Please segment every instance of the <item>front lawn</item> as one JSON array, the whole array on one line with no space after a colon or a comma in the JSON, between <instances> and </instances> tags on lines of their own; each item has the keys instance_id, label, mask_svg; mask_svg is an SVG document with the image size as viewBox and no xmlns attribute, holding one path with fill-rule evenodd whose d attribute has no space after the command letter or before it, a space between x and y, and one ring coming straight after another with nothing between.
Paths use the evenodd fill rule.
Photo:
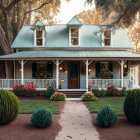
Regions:
<instances>
[{"instance_id":1,"label":"front lawn","mask_svg":"<svg viewBox=\"0 0 140 140\"><path fill-rule=\"evenodd\" d=\"M59 112L59 102L54 101L42 100L20 100L20 114L31 114L37 109L42 107L48 110L49 111L50 111L54 114L58 114Z\"/></svg>"},{"instance_id":2,"label":"front lawn","mask_svg":"<svg viewBox=\"0 0 140 140\"><path fill-rule=\"evenodd\" d=\"M108 105L119 115L124 116L123 108L123 104L125 99L125 97L114 97L112 98L99 98L99 100L95 102L86 102L86 104L89 109L91 113L95 113L99 111L99 110L107 105Z\"/></svg>"}]
</instances>

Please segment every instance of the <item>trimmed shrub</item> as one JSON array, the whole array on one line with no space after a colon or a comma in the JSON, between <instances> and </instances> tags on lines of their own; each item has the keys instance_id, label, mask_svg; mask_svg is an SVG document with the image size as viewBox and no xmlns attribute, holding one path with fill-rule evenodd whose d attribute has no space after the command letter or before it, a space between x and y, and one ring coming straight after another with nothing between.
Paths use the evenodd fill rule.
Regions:
<instances>
[{"instance_id":1,"label":"trimmed shrub","mask_svg":"<svg viewBox=\"0 0 140 140\"><path fill-rule=\"evenodd\" d=\"M93 93L84 93L81 97L82 101L96 101L97 99Z\"/></svg>"},{"instance_id":2,"label":"trimmed shrub","mask_svg":"<svg viewBox=\"0 0 140 140\"><path fill-rule=\"evenodd\" d=\"M64 101L66 99L66 95L64 93L60 92L55 92L50 98L51 100L56 101Z\"/></svg>"},{"instance_id":3,"label":"trimmed shrub","mask_svg":"<svg viewBox=\"0 0 140 140\"><path fill-rule=\"evenodd\" d=\"M47 97L51 97L55 92L54 88L52 87L54 86L49 86L46 91L45 97L46 96Z\"/></svg>"},{"instance_id":4,"label":"trimmed shrub","mask_svg":"<svg viewBox=\"0 0 140 140\"><path fill-rule=\"evenodd\" d=\"M118 92L118 95L121 96L126 96L127 94L126 87L123 87L121 91Z\"/></svg>"},{"instance_id":5,"label":"trimmed shrub","mask_svg":"<svg viewBox=\"0 0 140 140\"><path fill-rule=\"evenodd\" d=\"M1 89L3 90L0 90L0 125L9 123L10 122L16 119L17 116L19 112L19 100L18 100L16 95L13 94L15 93L5 90Z\"/></svg>"},{"instance_id":6,"label":"trimmed shrub","mask_svg":"<svg viewBox=\"0 0 140 140\"><path fill-rule=\"evenodd\" d=\"M35 89L36 91L36 87L34 85L30 84L26 85L23 87L23 95L29 97L31 97L36 96Z\"/></svg>"},{"instance_id":7,"label":"trimmed shrub","mask_svg":"<svg viewBox=\"0 0 140 140\"><path fill-rule=\"evenodd\" d=\"M44 128L49 126L53 124L52 113L43 108L39 108L41 109L38 109L33 113L31 117L31 121L33 126L36 127Z\"/></svg>"},{"instance_id":8,"label":"trimmed shrub","mask_svg":"<svg viewBox=\"0 0 140 140\"><path fill-rule=\"evenodd\" d=\"M98 89L93 88L92 91L92 92L95 96L100 97L101 95L100 94L100 90Z\"/></svg>"},{"instance_id":9,"label":"trimmed shrub","mask_svg":"<svg viewBox=\"0 0 140 140\"><path fill-rule=\"evenodd\" d=\"M118 89L113 85L110 85L105 88L107 88L106 93L107 95L112 96L116 95L118 93Z\"/></svg>"},{"instance_id":10,"label":"trimmed shrub","mask_svg":"<svg viewBox=\"0 0 140 140\"><path fill-rule=\"evenodd\" d=\"M23 89L23 85L19 84L14 84L13 87L13 91L15 95L20 96L24 96Z\"/></svg>"},{"instance_id":11,"label":"trimmed shrub","mask_svg":"<svg viewBox=\"0 0 140 140\"><path fill-rule=\"evenodd\" d=\"M102 96L102 97L106 95L106 91L103 89L101 90L100 91L100 96Z\"/></svg>"},{"instance_id":12,"label":"trimmed shrub","mask_svg":"<svg viewBox=\"0 0 140 140\"><path fill-rule=\"evenodd\" d=\"M96 119L99 126L105 128L107 128L113 125L117 122L117 114L108 106L105 107L98 112L97 117Z\"/></svg>"},{"instance_id":13,"label":"trimmed shrub","mask_svg":"<svg viewBox=\"0 0 140 140\"><path fill-rule=\"evenodd\" d=\"M130 91L129 90L124 103L124 111L125 115L127 118L129 120L136 123L140 124L140 89L134 89Z\"/></svg>"}]
</instances>

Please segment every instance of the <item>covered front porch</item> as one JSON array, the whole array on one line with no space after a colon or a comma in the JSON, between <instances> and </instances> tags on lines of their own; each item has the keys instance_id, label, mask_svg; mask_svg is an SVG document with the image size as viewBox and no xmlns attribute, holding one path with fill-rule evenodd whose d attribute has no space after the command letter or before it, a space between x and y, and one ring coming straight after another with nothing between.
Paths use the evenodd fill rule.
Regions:
<instances>
[{"instance_id":1,"label":"covered front porch","mask_svg":"<svg viewBox=\"0 0 140 140\"><path fill-rule=\"evenodd\" d=\"M47 86L52 86L56 89L62 91L88 91L88 88L91 87L101 89L105 89L109 85L113 84L115 87L120 88L125 87L128 89L139 87L138 80L138 76L136 66L134 62L138 62L138 57L139 55L135 58L133 53L132 54L132 58L126 56L113 57L110 55L103 57L101 57L103 52L101 51L96 51L99 55L95 57L91 57L91 53L95 55L95 51L84 51L70 51L67 53L69 51L62 52L64 53L61 57L60 54L56 56L48 54L49 53L47 50L47 55L43 56L40 51L34 51L30 57L24 52L20 52L13 54L5 56L0 57L1 60L5 59L7 61L13 61L14 69L14 79L0 79L0 88L12 90L14 84L21 84L25 85L30 83L35 85L37 88L37 90L46 90ZM112 77L106 78L99 76L102 71L107 69L112 72ZM125 76L124 74L124 68L127 68L128 72ZM43 72L38 70L45 68ZM60 51L56 51L58 52L54 54L60 53ZM44 72L46 72L45 78L44 76ZM76 54L73 57L73 52ZM29 53L33 51L28 51Z\"/></svg>"}]
</instances>

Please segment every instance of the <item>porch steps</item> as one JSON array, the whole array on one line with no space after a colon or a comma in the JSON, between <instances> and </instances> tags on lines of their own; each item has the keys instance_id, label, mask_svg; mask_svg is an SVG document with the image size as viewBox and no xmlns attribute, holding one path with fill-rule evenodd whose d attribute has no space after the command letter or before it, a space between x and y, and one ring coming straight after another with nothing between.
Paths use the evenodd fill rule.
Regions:
<instances>
[{"instance_id":1,"label":"porch steps","mask_svg":"<svg viewBox=\"0 0 140 140\"><path fill-rule=\"evenodd\" d=\"M85 91L63 91L64 94L66 94L67 98L80 98L82 95L83 93L84 95Z\"/></svg>"}]
</instances>

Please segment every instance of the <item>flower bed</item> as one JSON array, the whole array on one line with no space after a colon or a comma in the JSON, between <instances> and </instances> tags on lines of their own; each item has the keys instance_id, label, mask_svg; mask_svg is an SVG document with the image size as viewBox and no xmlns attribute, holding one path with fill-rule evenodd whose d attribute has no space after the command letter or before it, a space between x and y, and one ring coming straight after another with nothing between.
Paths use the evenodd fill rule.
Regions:
<instances>
[{"instance_id":1,"label":"flower bed","mask_svg":"<svg viewBox=\"0 0 140 140\"><path fill-rule=\"evenodd\" d=\"M95 95L92 93L86 93L81 96L82 101L96 101L97 100L97 96L96 98Z\"/></svg>"},{"instance_id":2,"label":"flower bed","mask_svg":"<svg viewBox=\"0 0 140 140\"><path fill-rule=\"evenodd\" d=\"M31 97L36 96L35 92L36 88L37 87L31 84L26 85L14 84L13 87L13 91L15 95L20 96L27 96Z\"/></svg>"},{"instance_id":3,"label":"flower bed","mask_svg":"<svg viewBox=\"0 0 140 140\"><path fill-rule=\"evenodd\" d=\"M101 90L94 88L93 89L90 85L88 90L92 92L95 96L99 97L108 96L126 96L127 94L126 87L124 87L120 90L117 89L119 88L116 88L112 83L110 86L109 84L106 88L106 90L102 89Z\"/></svg>"},{"instance_id":4,"label":"flower bed","mask_svg":"<svg viewBox=\"0 0 140 140\"><path fill-rule=\"evenodd\" d=\"M25 96L31 97L36 96L35 92L36 88L34 85L30 84L26 85L23 87L23 92Z\"/></svg>"},{"instance_id":5,"label":"flower bed","mask_svg":"<svg viewBox=\"0 0 140 140\"><path fill-rule=\"evenodd\" d=\"M60 92L55 92L50 98L51 100L56 101L64 101L66 99L66 95L64 93Z\"/></svg>"},{"instance_id":6,"label":"flower bed","mask_svg":"<svg viewBox=\"0 0 140 140\"><path fill-rule=\"evenodd\" d=\"M13 87L13 91L15 95L19 96L23 96L23 90L22 92L23 88L23 85L18 84L14 84Z\"/></svg>"}]
</instances>

